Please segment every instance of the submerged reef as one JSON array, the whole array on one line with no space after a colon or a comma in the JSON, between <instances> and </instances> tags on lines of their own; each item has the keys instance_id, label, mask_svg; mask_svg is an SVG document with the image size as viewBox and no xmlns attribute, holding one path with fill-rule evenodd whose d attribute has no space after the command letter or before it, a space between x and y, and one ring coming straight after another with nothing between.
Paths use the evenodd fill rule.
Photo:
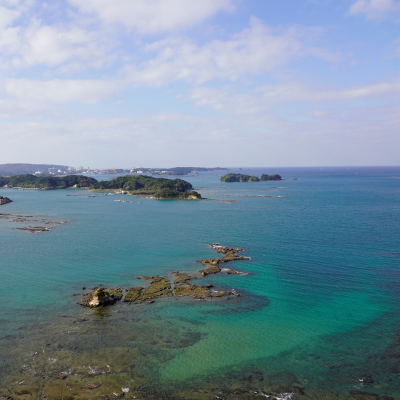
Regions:
<instances>
[{"instance_id":1,"label":"submerged reef","mask_svg":"<svg viewBox=\"0 0 400 400\"><path fill-rule=\"evenodd\" d=\"M40 217L36 216L36 217L29 215L30 216L25 215L9 214L0 213L0 219L7 220L12 223L16 223L20 226L11 229L16 229L26 231L33 233L43 232L47 232L51 230L56 226L64 224L67 221L58 221L52 220L47 217ZM27 225L34 222L36 226Z\"/></svg>"}]
</instances>

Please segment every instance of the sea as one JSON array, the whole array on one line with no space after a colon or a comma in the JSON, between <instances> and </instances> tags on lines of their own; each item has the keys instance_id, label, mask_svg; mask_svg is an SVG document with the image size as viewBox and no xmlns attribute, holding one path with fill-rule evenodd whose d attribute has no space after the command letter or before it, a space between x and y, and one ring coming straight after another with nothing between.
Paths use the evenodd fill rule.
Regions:
<instances>
[{"instance_id":1,"label":"sea","mask_svg":"<svg viewBox=\"0 0 400 400\"><path fill-rule=\"evenodd\" d=\"M178 177L187 180L207 201L158 200L116 194L111 196L82 189L52 190L47 191L0 188L0 195L10 197L14 202L0 207L0 398L49 399L113 398L164 399L254 398L289 399L400 399L400 167L243 168L224 171L210 171ZM239 254L252 259L227 264L242 273L209 275L197 280L196 284L212 284L217 290L232 291L240 295L215 299L159 298L153 303L133 304L119 303L99 311L84 308L77 304L80 295L89 288L101 286L126 288L139 285L138 276L169 276L172 270L195 274L203 267L196 260L219 257L210 243L245 249ZM220 182L220 176L228 172L256 175L280 173L283 181L230 183ZM39 223L52 229L40 233L19 229ZM112 179L116 175L96 176L98 180Z\"/></svg>"}]
</instances>

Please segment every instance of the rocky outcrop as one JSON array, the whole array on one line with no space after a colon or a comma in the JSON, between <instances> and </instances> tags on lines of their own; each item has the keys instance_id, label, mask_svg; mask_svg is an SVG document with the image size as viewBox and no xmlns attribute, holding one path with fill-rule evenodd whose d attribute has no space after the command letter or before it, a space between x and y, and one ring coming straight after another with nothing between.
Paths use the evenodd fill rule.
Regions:
<instances>
[{"instance_id":1,"label":"rocky outcrop","mask_svg":"<svg viewBox=\"0 0 400 400\"><path fill-rule=\"evenodd\" d=\"M194 285L187 283L175 287L174 291L176 296L189 296L193 298L199 299L200 298L207 298L212 297L207 286L200 286Z\"/></svg>"},{"instance_id":2,"label":"rocky outcrop","mask_svg":"<svg viewBox=\"0 0 400 400\"><path fill-rule=\"evenodd\" d=\"M51 229L47 227L43 227L38 226L34 227L29 227L15 228L19 230L24 230L28 231L32 233L41 232L46 232L51 230Z\"/></svg>"},{"instance_id":3,"label":"rocky outcrop","mask_svg":"<svg viewBox=\"0 0 400 400\"><path fill-rule=\"evenodd\" d=\"M0 196L0 205L4 205L12 202L12 200L7 197Z\"/></svg>"},{"instance_id":4,"label":"rocky outcrop","mask_svg":"<svg viewBox=\"0 0 400 400\"><path fill-rule=\"evenodd\" d=\"M176 297L188 296L197 299L214 298L226 296L240 296L234 289L229 292L214 290L210 289L214 286L210 284L204 286L191 284L189 281L200 278L199 277L175 271L169 273L175 275L173 282L168 278L164 276L139 276L138 279L148 282L140 286L132 287L126 290L125 298L123 298L123 289L117 288L93 287L93 292L84 294L81 302L77 303L83 306L93 308L102 307L115 304L117 301L122 300L127 303L139 303L144 302L153 303L155 299L163 296ZM248 260L248 257L237 256L237 253L244 250L239 248L232 248L215 244L211 246L224 256L219 259L212 259L198 260L198 262L203 264L205 268L199 271L203 277L212 274L221 273L220 263L237 260ZM224 272L228 274L240 274L240 272L228 268L224 268Z\"/></svg>"},{"instance_id":5,"label":"rocky outcrop","mask_svg":"<svg viewBox=\"0 0 400 400\"><path fill-rule=\"evenodd\" d=\"M122 301L127 302L132 302L136 301L139 297L141 293L144 288L142 287L131 287L126 294L124 300Z\"/></svg>"},{"instance_id":6,"label":"rocky outcrop","mask_svg":"<svg viewBox=\"0 0 400 400\"><path fill-rule=\"evenodd\" d=\"M172 293L170 281L164 277L158 276L152 279L148 288L145 288L138 298L139 301L151 300L164 295L172 296Z\"/></svg>"},{"instance_id":7,"label":"rocky outcrop","mask_svg":"<svg viewBox=\"0 0 400 400\"><path fill-rule=\"evenodd\" d=\"M83 297L83 301L79 303L83 306L88 307L94 308L106 306L114 304L122 298L122 289L119 288L106 290L108 289L102 287L97 289L92 293L85 294Z\"/></svg>"},{"instance_id":8,"label":"rocky outcrop","mask_svg":"<svg viewBox=\"0 0 400 400\"><path fill-rule=\"evenodd\" d=\"M203 276L219 273L222 271L219 265L221 263L240 260L250 260L249 257L240 256L236 253L244 251L244 249L238 248L231 248L226 246L222 246L217 243L210 246L219 253L225 255L219 259L214 259L198 260L197 262L201 263L207 267L198 271ZM238 272L234 270L230 269L225 271L229 274L233 274Z\"/></svg>"}]
</instances>

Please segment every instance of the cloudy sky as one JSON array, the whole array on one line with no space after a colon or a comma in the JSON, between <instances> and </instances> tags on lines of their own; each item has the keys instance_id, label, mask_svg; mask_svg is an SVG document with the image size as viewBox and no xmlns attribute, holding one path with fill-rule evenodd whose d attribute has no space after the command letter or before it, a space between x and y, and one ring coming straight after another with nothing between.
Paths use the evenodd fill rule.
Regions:
<instances>
[{"instance_id":1,"label":"cloudy sky","mask_svg":"<svg viewBox=\"0 0 400 400\"><path fill-rule=\"evenodd\" d=\"M0 0L0 163L13 162L49 163L97 167L250 166L399 165L400 131L400 0L50 0Z\"/></svg>"}]
</instances>

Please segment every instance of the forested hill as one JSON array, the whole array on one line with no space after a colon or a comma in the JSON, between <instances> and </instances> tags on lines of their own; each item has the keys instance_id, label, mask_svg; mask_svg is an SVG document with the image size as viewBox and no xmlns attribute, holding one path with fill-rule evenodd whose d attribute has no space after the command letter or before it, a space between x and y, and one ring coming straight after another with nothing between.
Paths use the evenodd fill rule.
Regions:
<instances>
[{"instance_id":1,"label":"forested hill","mask_svg":"<svg viewBox=\"0 0 400 400\"><path fill-rule=\"evenodd\" d=\"M49 189L63 189L73 187L81 188L82 187L89 187L97 182L97 180L93 178L81 175L69 175L62 177L38 177L34 175L28 174L23 174L10 177L0 177L0 186L8 185L12 187L28 188Z\"/></svg>"},{"instance_id":2,"label":"forested hill","mask_svg":"<svg viewBox=\"0 0 400 400\"><path fill-rule=\"evenodd\" d=\"M101 181L92 185L91 189L121 189L125 191L129 191L135 193L153 194L162 189L169 189L182 192L192 189L192 185L187 181L180 179L176 179L156 178L144 175L127 175L123 176L117 177L109 181Z\"/></svg>"}]
</instances>

